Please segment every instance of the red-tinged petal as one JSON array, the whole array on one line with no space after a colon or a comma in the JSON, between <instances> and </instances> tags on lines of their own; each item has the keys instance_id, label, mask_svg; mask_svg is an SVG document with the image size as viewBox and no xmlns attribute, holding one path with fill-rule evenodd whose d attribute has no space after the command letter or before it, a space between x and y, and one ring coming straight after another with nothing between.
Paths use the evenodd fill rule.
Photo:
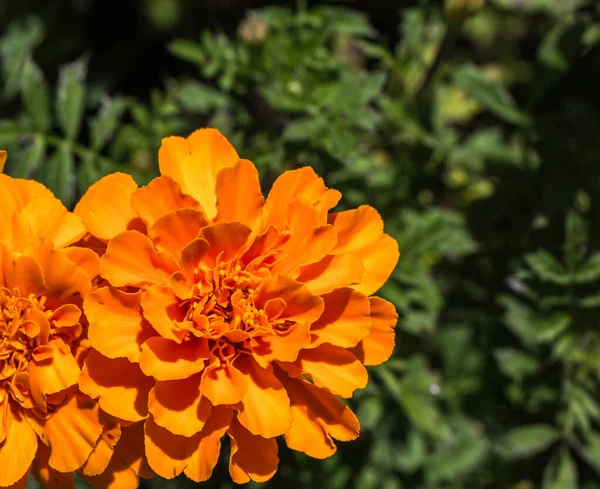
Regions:
<instances>
[{"instance_id":1,"label":"red-tinged petal","mask_svg":"<svg viewBox=\"0 0 600 489\"><path fill-rule=\"evenodd\" d=\"M28 221L34 237L43 239L51 243L54 248L62 248L79 240L86 234L86 230L79 216L71 213L65 208L61 201L54 197L36 199L29 203L22 213L23 217Z\"/></svg>"},{"instance_id":2,"label":"red-tinged petal","mask_svg":"<svg viewBox=\"0 0 600 489\"><path fill-rule=\"evenodd\" d=\"M154 380L143 374L138 365L130 362L126 358L110 359L91 349L86 358L84 368L79 380L79 389L92 398L97 399L101 408L106 412L118 418L134 422L144 419L147 415L148 394L154 385Z\"/></svg>"},{"instance_id":3,"label":"red-tinged petal","mask_svg":"<svg viewBox=\"0 0 600 489\"><path fill-rule=\"evenodd\" d=\"M274 376L272 367L263 370L250 356L248 359L238 359L235 364L246 377L248 386L246 393L241 402L242 408L238 415L239 422L254 435L259 435L265 438L272 438L284 434L290 427L292 422L289 399L280 381Z\"/></svg>"},{"instance_id":4,"label":"red-tinged petal","mask_svg":"<svg viewBox=\"0 0 600 489\"><path fill-rule=\"evenodd\" d=\"M342 441L349 441L358 437L360 429L358 420L352 411L341 401L327 391L300 379L291 379L284 373L277 370L277 375L286 389L290 398L293 421L291 429L285 434L285 440L289 448L303 452L314 458L325 458L333 454L336 448L332 438Z\"/></svg>"},{"instance_id":5,"label":"red-tinged petal","mask_svg":"<svg viewBox=\"0 0 600 489\"><path fill-rule=\"evenodd\" d=\"M202 375L201 386L201 391L203 395L209 399L214 406L232 404L236 404L242 400L248 388L248 382L245 376L235 367L226 363L219 364L214 363L206 367Z\"/></svg>"},{"instance_id":6,"label":"red-tinged petal","mask_svg":"<svg viewBox=\"0 0 600 489\"><path fill-rule=\"evenodd\" d=\"M37 296L41 295L46 291L46 287L43 273L40 267L32 257L20 255L6 251L4 247L0 246L0 284L10 290L18 289L22 297L26 297L32 294Z\"/></svg>"},{"instance_id":7,"label":"red-tinged petal","mask_svg":"<svg viewBox=\"0 0 600 489\"><path fill-rule=\"evenodd\" d=\"M353 255L327 255L318 262L301 268L297 281L303 283L310 292L317 295L325 294L339 288L361 283L365 268L361 260L357 257Z\"/></svg>"},{"instance_id":8,"label":"red-tinged petal","mask_svg":"<svg viewBox=\"0 0 600 489\"><path fill-rule=\"evenodd\" d=\"M280 247L287 255L273 267L272 272L277 273L293 274L302 266L318 262L331 252L336 244L337 238L334 228L329 225L323 225L319 223L317 211L304 200L295 200L288 207L288 222L290 238Z\"/></svg>"},{"instance_id":9,"label":"red-tinged petal","mask_svg":"<svg viewBox=\"0 0 600 489\"><path fill-rule=\"evenodd\" d=\"M200 209L199 203L192 197L183 193L178 183L166 176L161 176L154 179L146 186L140 188L133 193L131 197L131 204L133 208L137 213L146 223L150 227L160 218L174 211L187 208L194 209Z\"/></svg>"},{"instance_id":10,"label":"red-tinged petal","mask_svg":"<svg viewBox=\"0 0 600 489\"><path fill-rule=\"evenodd\" d=\"M177 210L161 217L154 223L150 231L154 245L158 250L168 252L178 261L182 251L190 242L197 238L202 228L208 225L208 221L205 215L201 210L187 208Z\"/></svg>"},{"instance_id":11,"label":"red-tinged petal","mask_svg":"<svg viewBox=\"0 0 600 489\"><path fill-rule=\"evenodd\" d=\"M332 224L337 233L338 241L334 250L334 254L352 254L361 259L365 267L365 272L360 284L352 287L367 296L375 292L388 280L400 257L397 241L383 233L383 221L376 210L369 206L362 206L356 209L329 215L329 223Z\"/></svg>"},{"instance_id":12,"label":"red-tinged petal","mask_svg":"<svg viewBox=\"0 0 600 489\"><path fill-rule=\"evenodd\" d=\"M6 412L6 438L0 446L0 483L0 487L10 486L21 480L24 475L28 473L32 462L36 454L38 443L37 437L35 432L19 412L17 406L6 396L0 405L0 409ZM8 407L3 403L9 403Z\"/></svg>"},{"instance_id":13,"label":"red-tinged petal","mask_svg":"<svg viewBox=\"0 0 600 489\"><path fill-rule=\"evenodd\" d=\"M102 258L100 268L101 275L113 285L118 287L125 286L139 286L156 283L167 283L172 273L179 269L177 262L170 254L157 251L150 240L142 234L136 231L126 231L113 238L109 243L106 253Z\"/></svg>"},{"instance_id":14,"label":"red-tinged petal","mask_svg":"<svg viewBox=\"0 0 600 489\"><path fill-rule=\"evenodd\" d=\"M308 167L284 172L274 183L265 203L265 219L263 223L263 230L269 225L274 225L279 229L283 229L288 219L287 209L288 205L295 200L300 199L306 200L317 212L319 224L325 224L327 212L337 204L341 197L340 192L326 187L322 179L318 177L312 168Z\"/></svg>"},{"instance_id":15,"label":"red-tinged petal","mask_svg":"<svg viewBox=\"0 0 600 489\"><path fill-rule=\"evenodd\" d=\"M311 325L311 348L326 343L344 348L349 348L355 346L368 335L371 329L370 305L368 298L352 289L348 288L342 288L321 296L325 303L324 311L320 318Z\"/></svg>"},{"instance_id":16,"label":"red-tinged petal","mask_svg":"<svg viewBox=\"0 0 600 489\"><path fill-rule=\"evenodd\" d=\"M75 481L72 473L62 473L51 468L48 463L51 451L50 448L42 443L39 443L38 450L32 466L32 473L40 484L46 489L76 489Z\"/></svg>"},{"instance_id":17,"label":"red-tinged petal","mask_svg":"<svg viewBox=\"0 0 600 489\"><path fill-rule=\"evenodd\" d=\"M44 430L51 452L49 464L53 469L63 472L69 472L79 469L89 457L104 429L98 404L85 395L77 394L72 396L57 408L55 412L45 422Z\"/></svg>"},{"instance_id":18,"label":"red-tinged petal","mask_svg":"<svg viewBox=\"0 0 600 489\"><path fill-rule=\"evenodd\" d=\"M46 289L46 295L50 302L49 306L54 307L75 296L85 297L91 288L91 281L89 276L84 269L76 265L63 253L59 251L53 250L50 244L46 242L39 242L32 252L32 254L42 271L44 278Z\"/></svg>"},{"instance_id":19,"label":"red-tinged petal","mask_svg":"<svg viewBox=\"0 0 600 489\"><path fill-rule=\"evenodd\" d=\"M225 168L219 172L216 179L217 213L217 221L242 223L252 229L261 215L264 199L261 191L258 173L253 163L247 160L239 160L233 167Z\"/></svg>"},{"instance_id":20,"label":"red-tinged petal","mask_svg":"<svg viewBox=\"0 0 600 489\"><path fill-rule=\"evenodd\" d=\"M46 359L39 361L35 359L35 349L34 352L34 358L28 367L30 391L34 401L39 409L46 412L46 399L48 395L57 393L75 385L78 381L81 372L78 365L69 348L61 338L54 338L46 345L38 347L52 350Z\"/></svg>"},{"instance_id":21,"label":"red-tinged petal","mask_svg":"<svg viewBox=\"0 0 600 489\"><path fill-rule=\"evenodd\" d=\"M183 191L196 199L205 211L209 219L213 219L217 215L215 190L217 173L222 169L235 165L239 159L235 150L223 135L215 129L201 129L191 134L187 139L179 137L170 137L163 139L158 157L159 161L159 168L162 175L169 176L179 183Z\"/></svg>"},{"instance_id":22,"label":"red-tinged petal","mask_svg":"<svg viewBox=\"0 0 600 489\"><path fill-rule=\"evenodd\" d=\"M185 379L170 381L158 381L150 393L148 403L148 410L153 416L154 422L174 434L190 437L203 429L212 411L212 404L200 394L200 388L201 374L196 374Z\"/></svg>"},{"instance_id":23,"label":"red-tinged petal","mask_svg":"<svg viewBox=\"0 0 600 489\"><path fill-rule=\"evenodd\" d=\"M190 272L198 265L206 253L208 252L210 245L205 239L199 238L190 242L181 252L181 265L184 270Z\"/></svg>"},{"instance_id":24,"label":"red-tinged petal","mask_svg":"<svg viewBox=\"0 0 600 489\"><path fill-rule=\"evenodd\" d=\"M147 340L143 345L139 363L142 370L146 375L151 376L160 381L184 379L203 370L205 361L209 356L208 346L205 340L193 338L185 341L180 344L172 340L160 337L154 337Z\"/></svg>"},{"instance_id":25,"label":"red-tinged petal","mask_svg":"<svg viewBox=\"0 0 600 489\"><path fill-rule=\"evenodd\" d=\"M203 262L213 267L217 258L221 254L220 261L228 261L242 253L245 246L251 233L251 229L244 225L236 222L221 222L203 228L200 233L200 237L206 240L210 246L208 251L204 257Z\"/></svg>"},{"instance_id":26,"label":"red-tinged petal","mask_svg":"<svg viewBox=\"0 0 600 489\"><path fill-rule=\"evenodd\" d=\"M62 251L69 259L78 266L84 269L92 281L98 276L100 265L100 258L97 253L88 248L84 248L73 246L63 249Z\"/></svg>"},{"instance_id":27,"label":"red-tinged petal","mask_svg":"<svg viewBox=\"0 0 600 489\"><path fill-rule=\"evenodd\" d=\"M92 235L103 240L108 240L131 227L132 221L136 219L137 215L132 207L130 200L133 192L137 190L137 185L131 176L123 173L114 173L101 179L89 188L74 209L74 213L80 217L85 227Z\"/></svg>"},{"instance_id":28,"label":"red-tinged petal","mask_svg":"<svg viewBox=\"0 0 600 489\"><path fill-rule=\"evenodd\" d=\"M142 292L126 293L111 287L102 287L89 294L84 301L84 311L90 324L88 331L88 336L93 347L105 356L112 358L124 357L133 362L138 362L141 351L141 346L147 339L155 334L154 330L144 318L142 314L141 302Z\"/></svg>"},{"instance_id":29,"label":"red-tinged petal","mask_svg":"<svg viewBox=\"0 0 600 489\"><path fill-rule=\"evenodd\" d=\"M227 432L231 440L230 464L229 466L230 474L234 482L240 484L249 482L251 480L255 482L265 482L272 478L277 469L279 461L277 454L278 448L276 439L267 439L254 435L247 430L234 418Z\"/></svg>"},{"instance_id":30,"label":"red-tinged petal","mask_svg":"<svg viewBox=\"0 0 600 489\"><path fill-rule=\"evenodd\" d=\"M256 299L256 306L262 308L270 299L279 298L284 299L286 306L281 314L280 318L298 322L313 322L317 320L323 312L324 304L322 299L318 296L313 294L302 284L282 275L278 275L263 284Z\"/></svg>"},{"instance_id":31,"label":"red-tinged petal","mask_svg":"<svg viewBox=\"0 0 600 489\"><path fill-rule=\"evenodd\" d=\"M232 409L222 406L218 406L213 409L211 416L200 434L200 439L198 444L192 455L188 458L186 467L184 470L185 475L196 482L201 482L209 479L218 460L221 446L220 440L231 423L233 413Z\"/></svg>"},{"instance_id":32,"label":"red-tinged petal","mask_svg":"<svg viewBox=\"0 0 600 489\"><path fill-rule=\"evenodd\" d=\"M180 306L180 302L178 298L174 293L171 287L163 285L154 285L146 290L142 295L141 304L144 316L156 331L164 338L170 339L180 343L187 332L178 328L176 322L180 322L184 321L186 313L186 309Z\"/></svg>"},{"instance_id":33,"label":"red-tinged petal","mask_svg":"<svg viewBox=\"0 0 600 489\"><path fill-rule=\"evenodd\" d=\"M105 425L104 430L96 446L81 469L82 474L92 476L98 475L105 471L108 466L110 461L114 454L114 449L121 436L121 428L119 423L116 418L106 416L102 416Z\"/></svg>"},{"instance_id":34,"label":"red-tinged petal","mask_svg":"<svg viewBox=\"0 0 600 489\"><path fill-rule=\"evenodd\" d=\"M309 376L317 387L322 387L343 398L350 398L355 390L363 388L368 384L368 373L362 364L353 354L342 348L327 344L323 344L316 348L301 351L293 365L283 363L279 364L296 378L301 374Z\"/></svg>"},{"instance_id":35,"label":"red-tinged petal","mask_svg":"<svg viewBox=\"0 0 600 489\"><path fill-rule=\"evenodd\" d=\"M378 297L370 297L370 304L371 328L368 336L361 341L351 352L365 365L378 365L386 361L391 355L394 349L395 337L395 327L398 319L398 315L393 304Z\"/></svg>"},{"instance_id":36,"label":"red-tinged petal","mask_svg":"<svg viewBox=\"0 0 600 489\"><path fill-rule=\"evenodd\" d=\"M266 336L251 338L248 343L255 360L265 369L272 361L294 362L296 359L300 350L309 346L310 342L310 327L309 323L294 323L285 332L274 331L273 336Z\"/></svg>"}]
</instances>

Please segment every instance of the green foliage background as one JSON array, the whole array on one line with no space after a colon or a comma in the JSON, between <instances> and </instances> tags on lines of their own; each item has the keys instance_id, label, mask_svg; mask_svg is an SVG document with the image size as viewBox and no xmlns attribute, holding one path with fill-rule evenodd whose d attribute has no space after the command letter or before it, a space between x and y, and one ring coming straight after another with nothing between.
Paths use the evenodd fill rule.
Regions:
<instances>
[{"instance_id":1,"label":"green foliage background","mask_svg":"<svg viewBox=\"0 0 600 489\"><path fill-rule=\"evenodd\" d=\"M598 3L581 0L490 0L476 15L461 23L449 22L440 1L284 2L161 0L3 0L0 4L1 54L0 147L9 150L8 174L43 181L69 206L100 176L118 170L132 173L141 185L157 175L156 154L162 136L187 133L201 126L217 127L229 137L241 155L257 163L266 190L281 171L308 164L344 194L342 209L368 203L378 208L403 250L399 265L381 294L395 303L400 315L395 353L388 363L372 370L370 384L351 401L363 423L360 440L341 445L333 458L318 462L280 447L280 471L264 488L449 489L489 488L600 489L600 209L600 10ZM225 452L212 480L201 485L207 488L230 488ZM186 488L194 485L184 479L156 480L143 482L145 488Z\"/></svg>"}]
</instances>

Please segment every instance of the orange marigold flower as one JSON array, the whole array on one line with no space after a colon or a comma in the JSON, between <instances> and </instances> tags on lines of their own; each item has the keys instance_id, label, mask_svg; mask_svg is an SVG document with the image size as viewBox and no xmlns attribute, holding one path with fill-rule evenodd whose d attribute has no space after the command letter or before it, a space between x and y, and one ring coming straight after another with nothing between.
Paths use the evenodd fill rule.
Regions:
<instances>
[{"instance_id":1,"label":"orange marigold flower","mask_svg":"<svg viewBox=\"0 0 600 489\"><path fill-rule=\"evenodd\" d=\"M87 233L79 218L66 210L50 191L38 183L0 175L0 487L25 488L30 471L47 487L74 487L73 471L78 471L98 487L138 487L137 473L142 472L143 449L139 439L142 433L135 435L138 451L131 451L134 459L123 468L123 462L112 456L117 440L126 436L117 419L101 411L97 402L79 391L77 387L85 356L89 349L82 312L83 298L92 290L92 279L97 273L100 258L88 249L69 246ZM123 486L112 482L125 480L128 471L133 473L135 480ZM7 155L0 151L0 167Z\"/></svg>"},{"instance_id":2,"label":"orange marigold flower","mask_svg":"<svg viewBox=\"0 0 600 489\"><path fill-rule=\"evenodd\" d=\"M145 447L150 466L158 474L169 479L183 472L194 481L208 480L217 461L222 437L227 434L231 442L230 473L236 483L269 480L278 469L276 437L283 435L288 446L317 458L326 458L336 451L334 440L349 441L359 436L359 422L353 413L339 398L348 398L368 381L365 365L380 364L392 354L397 316L391 303L369 295L377 291L393 271L399 256L396 240L383 233L383 221L372 207L328 214L342 195L326 186L309 166L282 174L264 201L257 172L252 162L241 159L226 139L215 129L201 129L188 138L172 137L164 139L159 154L160 176L141 189L125 174L113 174L93 185L75 209L90 233L109 244L100 264L100 275L111 284L90 293L84 304L93 351L88 355L80 382L81 391L98 400L103 410L133 423L144 419Z\"/></svg>"}]
</instances>

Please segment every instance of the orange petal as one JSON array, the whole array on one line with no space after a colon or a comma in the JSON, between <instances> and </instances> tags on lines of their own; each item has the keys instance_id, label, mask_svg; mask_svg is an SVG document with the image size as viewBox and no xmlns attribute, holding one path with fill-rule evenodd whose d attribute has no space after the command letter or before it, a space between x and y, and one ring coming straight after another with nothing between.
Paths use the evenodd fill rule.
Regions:
<instances>
[{"instance_id":1,"label":"orange petal","mask_svg":"<svg viewBox=\"0 0 600 489\"><path fill-rule=\"evenodd\" d=\"M251 229L244 225L236 222L221 222L203 228L199 236L209 242L210 248L204 257L203 261L211 266L215 264L218 256L221 255L220 261L228 261L241 254L246 243L251 233Z\"/></svg>"},{"instance_id":2,"label":"orange petal","mask_svg":"<svg viewBox=\"0 0 600 489\"><path fill-rule=\"evenodd\" d=\"M0 217L3 223L2 233L0 237L0 242L6 245L9 250L19 252L26 252L34 238L33 232L28 222L23 215L19 212L6 209L0 209Z\"/></svg>"},{"instance_id":3,"label":"orange petal","mask_svg":"<svg viewBox=\"0 0 600 489\"><path fill-rule=\"evenodd\" d=\"M201 238L199 238L190 242L186 247L181 250L181 266L186 271L192 271L200 262L209 249L210 245L207 241Z\"/></svg>"},{"instance_id":4,"label":"orange petal","mask_svg":"<svg viewBox=\"0 0 600 489\"><path fill-rule=\"evenodd\" d=\"M51 191L41 184L35 181L27 179L17 179L0 173L0 208L20 212L32 201L39 198L53 198L54 196Z\"/></svg>"},{"instance_id":5,"label":"orange petal","mask_svg":"<svg viewBox=\"0 0 600 489\"><path fill-rule=\"evenodd\" d=\"M280 318L298 322L304 321L313 322L317 320L323 312L324 308L323 300L318 296L313 294L302 284L282 275L278 275L267 281L261 287L256 302L257 306L261 308L271 299L276 298L280 298L285 301L286 306L281 315Z\"/></svg>"},{"instance_id":6,"label":"orange petal","mask_svg":"<svg viewBox=\"0 0 600 489\"><path fill-rule=\"evenodd\" d=\"M316 386L325 388L334 394L344 398L350 398L355 390L363 388L368 384L368 374L365 368L353 354L342 348L327 344L323 344L314 349L302 350L299 354L297 360L293 365L283 363L279 364L296 378L302 375L308 375Z\"/></svg>"},{"instance_id":7,"label":"orange petal","mask_svg":"<svg viewBox=\"0 0 600 489\"><path fill-rule=\"evenodd\" d=\"M100 268L101 275L113 285L118 287L127 285L134 286L141 286L147 284L168 282L171 274L179 269L177 263L170 254L155 250L150 240L142 234L136 231L125 231L112 239L109 243L106 253L102 258Z\"/></svg>"},{"instance_id":8,"label":"orange petal","mask_svg":"<svg viewBox=\"0 0 600 489\"><path fill-rule=\"evenodd\" d=\"M295 200L288 207L289 214L288 221L290 238L279 247L286 253L286 257L274 266L272 271L279 273L294 273L299 267L318 262L331 252L337 241L336 233L331 225L320 225L317 211L304 200Z\"/></svg>"},{"instance_id":9,"label":"orange petal","mask_svg":"<svg viewBox=\"0 0 600 489\"><path fill-rule=\"evenodd\" d=\"M73 246L63 249L62 251L69 259L78 266L84 269L92 281L99 275L100 258L97 253L88 248L84 248Z\"/></svg>"},{"instance_id":10,"label":"orange petal","mask_svg":"<svg viewBox=\"0 0 600 489\"><path fill-rule=\"evenodd\" d=\"M98 475L105 471L114 453L114 448L118 441L121 435L121 428L119 423L115 418L107 416L103 416L105 427L103 432L95 448L88 459L82 467L81 470L83 474L91 476Z\"/></svg>"},{"instance_id":11,"label":"orange petal","mask_svg":"<svg viewBox=\"0 0 600 489\"><path fill-rule=\"evenodd\" d=\"M81 317L81 310L76 305L72 304L64 304L58 308L53 311L50 318L54 326L57 328L69 327L77 324Z\"/></svg>"},{"instance_id":12,"label":"orange petal","mask_svg":"<svg viewBox=\"0 0 600 489\"><path fill-rule=\"evenodd\" d=\"M147 376L153 376L156 380L161 381L184 379L203 370L205 361L209 356L208 346L205 340L192 338L180 344L172 340L160 337L152 337L146 341L142 347L142 351L139 362L142 370Z\"/></svg>"},{"instance_id":13,"label":"orange petal","mask_svg":"<svg viewBox=\"0 0 600 489\"><path fill-rule=\"evenodd\" d=\"M88 336L93 347L109 358L125 357L132 362L138 362L141 351L141 346L145 340L155 334L148 322L144 319L140 302L142 295L141 291L134 293L126 293L111 287L102 287L88 295L84 302L84 310L89 322Z\"/></svg>"},{"instance_id":14,"label":"orange petal","mask_svg":"<svg viewBox=\"0 0 600 489\"><path fill-rule=\"evenodd\" d=\"M50 356L46 359L39 361L34 358L28 367L30 390L33 399L36 404L42 411L46 412L46 397L64 390L76 384L79 378L81 372L78 365L69 348L61 338L55 338L50 341L43 347L51 350Z\"/></svg>"},{"instance_id":15,"label":"orange petal","mask_svg":"<svg viewBox=\"0 0 600 489\"><path fill-rule=\"evenodd\" d=\"M280 371L277 371L278 377L286 389L290 398L293 421L292 426L285 435L285 440L289 448L303 452L312 457L322 459L330 456L337 450L332 438L342 441L349 441L358 437L360 429L358 420L352 411L341 401L327 391L300 379L292 379Z\"/></svg>"},{"instance_id":16,"label":"orange petal","mask_svg":"<svg viewBox=\"0 0 600 489\"><path fill-rule=\"evenodd\" d=\"M283 332L274 331L273 336L265 336L252 338L248 343L254 357L257 362L265 369L271 361L277 360L287 362L294 362L296 359L300 350L307 347L310 343L310 323L295 323Z\"/></svg>"},{"instance_id":17,"label":"orange petal","mask_svg":"<svg viewBox=\"0 0 600 489\"><path fill-rule=\"evenodd\" d=\"M123 173L113 173L101 179L89 188L74 209L74 213L80 217L86 229L97 238L108 240L130 228L131 221L138 217L130 202L133 192L137 190L137 185L131 176Z\"/></svg>"},{"instance_id":18,"label":"orange petal","mask_svg":"<svg viewBox=\"0 0 600 489\"><path fill-rule=\"evenodd\" d=\"M200 210L186 208L177 210L161 217L154 223L150 230L151 236L156 249L170 253L175 259L179 260L181 252L188 244L198 237L200 231L204 226L208 225L208 221L204 213Z\"/></svg>"},{"instance_id":19,"label":"orange petal","mask_svg":"<svg viewBox=\"0 0 600 489\"><path fill-rule=\"evenodd\" d=\"M22 214L28 222L35 238L40 238L52 243L54 248L62 248L79 240L86 234L86 230L79 216L71 213L65 208L61 201L54 197L50 198L42 198L34 200L27 205Z\"/></svg>"},{"instance_id":20,"label":"orange petal","mask_svg":"<svg viewBox=\"0 0 600 489\"><path fill-rule=\"evenodd\" d=\"M345 287L360 283L365 269L361 260L357 257L353 255L327 255L318 262L301 268L297 281L303 283L312 294L320 295L332 291L337 288Z\"/></svg>"},{"instance_id":21,"label":"orange petal","mask_svg":"<svg viewBox=\"0 0 600 489\"><path fill-rule=\"evenodd\" d=\"M254 435L259 435L265 438L271 438L284 434L290 427L292 422L289 399L280 381L274 376L272 367L263 370L251 357L247 359L238 359L236 365L247 378L248 387L246 393L241 402L242 408L238 415L239 422Z\"/></svg>"},{"instance_id":22,"label":"orange petal","mask_svg":"<svg viewBox=\"0 0 600 489\"><path fill-rule=\"evenodd\" d=\"M35 456L38 444L36 433L18 411L19 409L9 398L5 397L2 403L0 403L0 409L5 410L6 414L5 422L7 427L6 438L3 444L0 445L0 477L0 486L5 487L17 483L27 473ZM8 407L3 403L9 403Z\"/></svg>"},{"instance_id":23,"label":"orange petal","mask_svg":"<svg viewBox=\"0 0 600 489\"><path fill-rule=\"evenodd\" d=\"M322 179L318 177L312 168L307 167L284 172L274 183L265 203L265 219L263 223L263 230L269 225L273 225L282 230L288 219L288 205L295 200L300 199L306 200L317 212L319 224L325 224L327 212L337 204L341 197L340 192L326 187Z\"/></svg>"},{"instance_id":24,"label":"orange petal","mask_svg":"<svg viewBox=\"0 0 600 489\"><path fill-rule=\"evenodd\" d=\"M86 358L84 368L79 380L80 390L94 399L99 399L99 405L104 411L118 418L134 422L144 419L147 415L148 394L154 384L154 380L144 375L137 364L129 362L126 358L110 359L91 349Z\"/></svg>"},{"instance_id":25,"label":"orange petal","mask_svg":"<svg viewBox=\"0 0 600 489\"><path fill-rule=\"evenodd\" d=\"M248 431L234 418L227 432L231 440L230 463L229 468L231 477L235 483L240 484L249 482L251 480L257 482L265 482L272 478L277 470L279 460L277 455L278 451L277 443L276 439L266 439L252 434Z\"/></svg>"},{"instance_id":26,"label":"orange petal","mask_svg":"<svg viewBox=\"0 0 600 489\"><path fill-rule=\"evenodd\" d=\"M53 469L63 472L68 472L76 470L82 466L89 457L96 445L104 429L98 404L88 397L81 394L72 395L65 403L60 405L52 415L45 422L44 432L51 450L49 464Z\"/></svg>"},{"instance_id":27,"label":"orange petal","mask_svg":"<svg viewBox=\"0 0 600 489\"><path fill-rule=\"evenodd\" d=\"M311 327L311 348L325 343L345 348L349 348L355 346L368 335L371 329L370 305L368 298L350 288L342 288L321 296L325 304L324 312L321 316Z\"/></svg>"},{"instance_id":28,"label":"orange petal","mask_svg":"<svg viewBox=\"0 0 600 489\"><path fill-rule=\"evenodd\" d=\"M150 227L161 217L179 209L189 208L194 209L200 209L199 203L192 197L183 193L178 183L166 176L161 176L152 180L148 185L137 190L131 195L131 205L136 212L146 223Z\"/></svg>"},{"instance_id":29,"label":"orange petal","mask_svg":"<svg viewBox=\"0 0 600 489\"><path fill-rule=\"evenodd\" d=\"M214 408L208 421L200 434L200 439L194 451L187 461L187 466L184 470L185 475L196 482L201 482L209 479L218 460L220 451L220 440L231 423L233 411L229 408L222 406L218 406Z\"/></svg>"},{"instance_id":30,"label":"orange petal","mask_svg":"<svg viewBox=\"0 0 600 489\"><path fill-rule=\"evenodd\" d=\"M397 323L398 315L393 304L378 297L370 297L371 328L368 336L361 341L352 351L355 356L365 365L378 365L386 361L391 355L394 349L395 335L395 327Z\"/></svg>"},{"instance_id":31,"label":"orange petal","mask_svg":"<svg viewBox=\"0 0 600 489\"><path fill-rule=\"evenodd\" d=\"M2 246L0 246L0 284L5 287L11 290L17 288L22 296L26 297L31 294L38 296L43 294L46 290L43 272L33 257L18 255L14 253L10 253Z\"/></svg>"},{"instance_id":32,"label":"orange petal","mask_svg":"<svg viewBox=\"0 0 600 489\"><path fill-rule=\"evenodd\" d=\"M376 210L369 206L362 206L356 209L329 215L329 223L332 224L337 233L338 241L334 250L334 254L352 254L361 259L365 267L365 272L360 284L353 286L354 289L366 295L376 292L386 281L394 270L400 256L396 240L383 233L383 221Z\"/></svg>"},{"instance_id":33,"label":"orange petal","mask_svg":"<svg viewBox=\"0 0 600 489\"><path fill-rule=\"evenodd\" d=\"M42 271L44 277L46 289L46 296L51 300L50 305L55 306L77 295L85 297L91 288L91 281L89 276L84 269L77 266L62 252L53 250L50 244L45 242L39 242L33 251L32 254Z\"/></svg>"},{"instance_id":34,"label":"orange petal","mask_svg":"<svg viewBox=\"0 0 600 489\"><path fill-rule=\"evenodd\" d=\"M150 393L148 403L148 410L153 416L154 422L174 434L190 437L202 430L211 414L212 407L209 401L200 394L200 388L201 374L196 374L185 379L170 381L158 381Z\"/></svg>"},{"instance_id":35,"label":"orange petal","mask_svg":"<svg viewBox=\"0 0 600 489\"><path fill-rule=\"evenodd\" d=\"M161 285L154 285L146 290L142 295L141 304L144 316L156 331L164 338L168 338L180 343L187 332L178 328L176 322L180 322L184 321L186 312L180 305L180 301L169 286Z\"/></svg>"},{"instance_id":36,"label":"orange petal","mask_svg":"<svg viewBox=\"0 0 600 489\"><path fill-rule=\"evenodd\" d=\"M252 229L260 216L264 201L260 186L258 173L253 163L247 160L240 160L232 167L223 169L218 173L216 181L217 211L217 221L230 222L240 222Z\"/></svg>"},{"instance_id":37,"label":"orange petal","mask_svg":"<svg viewBox=\"0 0 600 489\"><path fill-rule=\"evenodd\" d=\"M64 473L56 471L49 466L48 461L51 453L50 448L42 443L39 443L38 449L32 468L32 473L38 481L45 489L76 489L75 481L72 473Z\"/></svg>"},{"instance_id":38,"label":"orange petal","mask_svg":"<svg viewBox=\"0 0 600 489\"><path fill-rule=\"evenodd\" d=\"M4 172L4 168L7 158L7 152L4 150L0 150L0 173L2 173Z\"/></svg>"},{"instance_id":39,"label":"orange petal","mask_svg":"<svg viewBox=\"0 0 600 489\"><path fill-rule=\"evenodd\" d=\"M206 397L216 406L224 404L234 404L239 402L243 399L248 387L248 382L245 376L235 367L226 363L219 364L214 363L206 367L202 375L201 386L201 392Z\"/></svg>"},{"instance_id":40,"label":"orange petal","mask_svg":"<svg viewBox=\"0 0 600 489\"><path fill-rule=\"evenodd\" d=\"M194 132L186 139L179 137L169 137L162 140L162 144L158 154L160 174L171 177L180 185L182 190L196 199L205 211L209 219L213 219L217 215L215 190L217 173L222 169L235 165L239 159L235 150L223 135L217 129L201 129Z\"/></svg>"}]
</instances>

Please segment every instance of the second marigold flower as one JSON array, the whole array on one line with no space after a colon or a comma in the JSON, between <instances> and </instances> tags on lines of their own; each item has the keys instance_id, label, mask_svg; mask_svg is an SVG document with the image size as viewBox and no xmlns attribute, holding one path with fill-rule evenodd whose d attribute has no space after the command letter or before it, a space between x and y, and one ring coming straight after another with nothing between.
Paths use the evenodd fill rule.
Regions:
<instances>
[{"instance_id":1,"label":"second marigold flower","mask_svg":"<svg viewBox=\"0 0 600 489\"><path fill-rule=\"evenodd\" d=\"M218 459L221 439L226 433L231 441L230 472L235 483L271 479L278 466L276 437L283 435L288 446L317 458L326 458L336 451L334 440L348 441L358 437L359 425L355 415L341 400L367 384L365 365L380 364L392 354L397 315L391 303L369 295L377 291L393 271L399 256L396 240L383 233L383 221L372 207L329 214L342 195L326 186L310 167L286 172L277 180L265 201L261 191L257 171L252 163L241 158L218 130L202 129L187 138L166 137L159 153L160 177L140 189L128 175L112 174L92 186L74 211L96 239L95 250L102 255L99 275L108 282L88 296L83 306L89 322L89 339L94 350L88 355L80 382L81 390L98 401L102 409L120 419L135 422L145 419L145 447L149 464L156 473L169 479L183 472L194 481L208 480Z\"/></svg>"}]
</instances>

